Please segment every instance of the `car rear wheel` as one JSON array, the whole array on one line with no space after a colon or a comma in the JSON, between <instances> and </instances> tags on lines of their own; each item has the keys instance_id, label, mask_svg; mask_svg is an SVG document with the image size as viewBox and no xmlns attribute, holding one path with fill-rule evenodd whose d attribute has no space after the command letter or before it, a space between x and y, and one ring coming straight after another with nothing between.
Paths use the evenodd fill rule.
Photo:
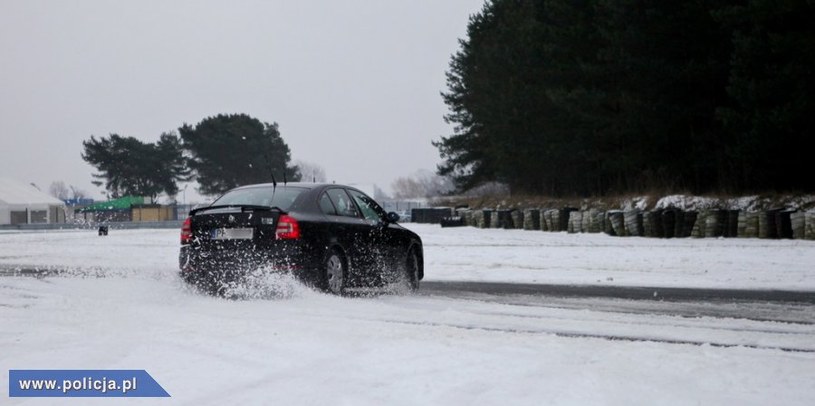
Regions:
<instances>
[{"instance_id":1,"label":"car rear wheel","mask_svg":"<svg viewBox=\"0 0 815 406\"><path fill-rule=\"evenodd\" d=\"M327 257L324 266L324 283L323 283L325 290L331 293L339 295L345 293L347 278L347 267L344 259L337 249L332 249Z\"/></svg>"}]
</instances>

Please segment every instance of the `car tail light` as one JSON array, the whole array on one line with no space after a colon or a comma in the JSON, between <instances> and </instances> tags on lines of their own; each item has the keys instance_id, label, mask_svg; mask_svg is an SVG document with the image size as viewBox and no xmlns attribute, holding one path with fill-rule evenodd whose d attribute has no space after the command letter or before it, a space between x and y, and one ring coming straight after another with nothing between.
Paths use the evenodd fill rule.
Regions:
<instances>
[{"instance_id":1,"label":"car tail light","mask_svg":"<svg viewBox=\"0 0 815 406\"><path fill-rule=\"evenodd\" d=\"M296 219L288 215L283 214L279 217L276 229L275 235L276 239L299 239L301 236L300 228L298 223Z\"/></svg>"},{"instance_id":2,"label":"car tail light","mask_svg":"<svg viewBox=\"0 0 815 406\"><path fill-rule=\"evenodd\" d=\"M183 223L181 231L181 236L180 240L182 245L189 244L192 242L193 236L191 224L191 219L189 216Z\"/></svg>"}]
</instances>

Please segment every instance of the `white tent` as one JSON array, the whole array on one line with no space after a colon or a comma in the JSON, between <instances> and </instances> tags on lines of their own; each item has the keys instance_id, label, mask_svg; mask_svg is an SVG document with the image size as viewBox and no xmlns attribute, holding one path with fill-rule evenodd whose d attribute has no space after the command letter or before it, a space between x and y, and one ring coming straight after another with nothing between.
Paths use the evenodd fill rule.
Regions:
<instances>
[{"instance_id":1,"label":"white tent","mask_svg":"<svg viewBox=\"0 0 815 406\"><path fill-rule=\"evenodd\" d=\"M33 186L6 178L0 178L0 225L9 224L54 223L65 222L64 202L47 194L42 192Z\"/></svg>"}]
</instances>

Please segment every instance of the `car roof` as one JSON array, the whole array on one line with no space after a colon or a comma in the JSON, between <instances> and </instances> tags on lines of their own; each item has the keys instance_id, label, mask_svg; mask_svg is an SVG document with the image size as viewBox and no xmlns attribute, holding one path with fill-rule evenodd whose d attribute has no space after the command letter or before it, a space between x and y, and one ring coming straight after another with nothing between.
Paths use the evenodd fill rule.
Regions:
<instances>
[{"instance_id":1,"label":"car roof","mask_svg":"<svg viewBox=\"0 0 815 406\"><path fill-rule=\"evenodd\" d=\"M310 189L315 189L320 187L332 185L331 184L319 183L293 182L284 183L280 182L277 182L276 187L294 187ZM243 185L235 188L232 190L241 189L259 187L273 187L276 185L274 183L263 183L259 184L255 184ZM341 185L334 185L337 186L343 186Z\"/></svg>"},{"instance_id":2,"label":"car roof","mask_svg":"<svg viewBox=\"0 0 815 406\"><path fill-rule=\"evenodd\" d=\"M354 186L332 183L322 183L300 182L291 182L285 183L277 182L276 188L292 187L301 188L310 190L323 189L330 187L335 187L346 188L356 190L360 190ZM240 186L230 190L236 190L260 187L267 187L271 188L274 187L274 183L263 183L259 184L253 184Z\"/></svg>"}]
</instances>

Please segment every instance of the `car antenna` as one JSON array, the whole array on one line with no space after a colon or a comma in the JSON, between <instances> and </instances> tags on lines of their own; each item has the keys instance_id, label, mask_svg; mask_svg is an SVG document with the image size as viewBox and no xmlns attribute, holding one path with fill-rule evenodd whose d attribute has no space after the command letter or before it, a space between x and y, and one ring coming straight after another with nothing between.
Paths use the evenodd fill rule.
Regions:
<instances>
[{"instance_id":1,"label":"car antenna","mask_svg":"<svg viewBox=\"0 0 815 406\"><path fill-rule=\"evenodd\" d=\"M265 157L266 164L271 176L273 185L273 196L276 189L277 183L271 166L269 161L268 154L264 154L264 159Z\"/></svg>"},{"instance_id":2,"label":"car antenna","mask_svg":"<svg viewBox=\"0 0 815 406\"><path fill-rule=\"evenodd\" d=\"M271 202L274 202L274 195L275 197L277 183L270 163L269 161L268 154L264 154L264 157L266 161L267 167L269 171L271 178L272 178L273 190L271 198ZM270 202L270 206L272 205Z\"/></svg>"}]
</instances>

